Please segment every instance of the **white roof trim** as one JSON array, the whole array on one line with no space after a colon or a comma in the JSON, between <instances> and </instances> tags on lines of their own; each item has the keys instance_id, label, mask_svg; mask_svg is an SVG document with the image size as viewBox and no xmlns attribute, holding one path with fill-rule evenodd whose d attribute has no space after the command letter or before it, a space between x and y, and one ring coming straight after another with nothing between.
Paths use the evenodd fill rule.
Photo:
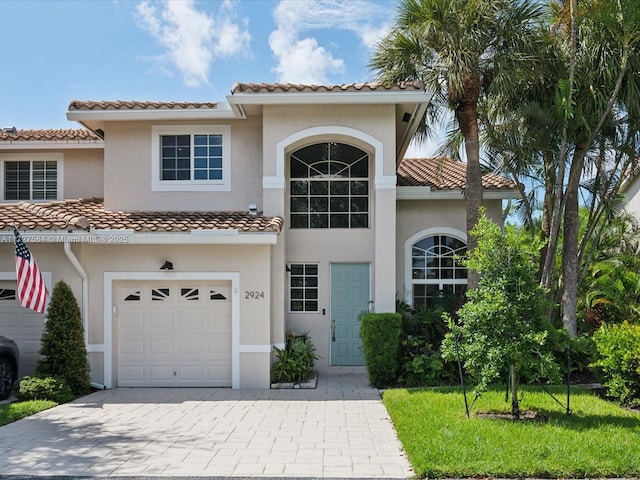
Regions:
<instances>
[{"instance_id":1,"label":"white roof trim","mask_svg":"<svg viewBox=\"0 0 640 480\"><path fill-rule=\"evenodd\" d=\"M99 245L114 245L143 244L147 245L162 244L193 245L204 244L208 245L217 244L250 245L259 244L272 245L277 243L278 234L274 232L244 232L240 233L236 230L202 231L193 230L189 232L151 232L133 233L131 229L115 230L106 230L102 229L89 232L71 232L56 230L22 230L21 237L28 243L83 243ZM14 238L13 232L3 231L0 235L0 243L13 243Z\"/></svg>"},{"instance_id":2,"label":"white roof trim","mask_svg":"<svg viewBox=\"0 0 640 480\"><path fill-rule=\"evenodd\" d=\"M57 140L41 141L34 141L25 140L21 141L0 141L0 150L61 150L84 149L104 149L104 143L102 140L88 141Z\"/></svg>"},{"instance_id":3,"label":"white roof trim","mask_svg":"<svg viewBox=\"0 0 640 480\"><path fill-rule=\"evenodd\" d=\"M356 91L350 92L338 91L316 92L284 92L280 93L268 92L235 93L226 97L230 105L270 105L293 104L376 104L419 103L427 103L431 100L432 94L420 90L402 91L396 90L392 91L380 91L368 92Z\"/></svg>"},{"instance_id":4,"label":"white roof trim","mask_svg":"<svg viewBox=\"0 0 640 480\"><path fill-rule=\"evenodd\" d=\"M77 121L79 122L97 120L107 121L130 120L186 120L209 119L228 119L239 118L239 115L235 113L228 104L224 103L218 103L216 108L178 108L172 109L164 108L140 109L136 110L132 109L100 110L72 110L67 112L67 119L71 121Z\"/></svg>"}]
</instances>

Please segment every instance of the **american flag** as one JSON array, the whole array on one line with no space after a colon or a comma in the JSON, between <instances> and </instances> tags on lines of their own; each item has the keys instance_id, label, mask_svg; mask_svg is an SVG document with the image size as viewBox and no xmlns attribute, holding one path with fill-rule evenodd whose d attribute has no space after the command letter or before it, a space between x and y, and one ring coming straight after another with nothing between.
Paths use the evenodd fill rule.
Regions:
<instances>
[{"instance_id":1,"label":"american flag","mask_svg":"<svg viewBox=\"0 0 640 480\"><path fill-rule=\"evenodd\" d=\"M47 292L42 275L33 256L20 236L18 230L14 226L15 244L15 251L16 269L18 288L18 298L22 306L36 311L40 313L44 313L47 297Z\"/></svg>"}]
</instances>

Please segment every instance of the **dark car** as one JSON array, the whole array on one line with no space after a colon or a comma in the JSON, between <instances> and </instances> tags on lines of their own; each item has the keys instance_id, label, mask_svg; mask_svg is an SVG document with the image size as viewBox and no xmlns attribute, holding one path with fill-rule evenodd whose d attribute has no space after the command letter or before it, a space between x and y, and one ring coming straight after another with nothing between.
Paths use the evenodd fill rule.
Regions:
<instances>
[{"instance_id":1,"label":"dark car","mask_svg":"<svg viewBox=\"0 0 640 480\"><path fill-rule=\"evenodd\" d=\"M15 342L3 336L0 336L0 400L6 399L11 393L13 385L17 378L19 351Z\"/></svg>"}]
</instances>

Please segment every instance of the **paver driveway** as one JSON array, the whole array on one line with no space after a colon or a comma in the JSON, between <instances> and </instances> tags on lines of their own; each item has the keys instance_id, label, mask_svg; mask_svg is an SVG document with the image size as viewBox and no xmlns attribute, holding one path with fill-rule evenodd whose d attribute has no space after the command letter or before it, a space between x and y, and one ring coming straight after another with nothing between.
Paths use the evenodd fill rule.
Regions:
<instances>
[{"instance_id":1,"label":"paver driveway","mask_svg":"<svg viewBox=\"0 0 640 480\"><path fill-rule=\"evenodd\" d=\"M317 390L266 390L122 388L97 392L77 400L0 428L0 475L142 476L304 477L343 478L411 478L413 474L377 391L369 387L365 375L320 375Z\"/></svg>"}]
</instances>

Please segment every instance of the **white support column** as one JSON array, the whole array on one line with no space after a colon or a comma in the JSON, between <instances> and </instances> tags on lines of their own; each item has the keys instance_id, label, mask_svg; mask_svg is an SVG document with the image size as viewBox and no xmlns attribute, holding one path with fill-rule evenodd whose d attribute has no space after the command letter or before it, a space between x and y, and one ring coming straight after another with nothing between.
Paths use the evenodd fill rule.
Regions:
<instances>
[{"instance_id":1,"label":"white support column","mask_svg":"<svg viewBox=\"0 0 640 480\"><path fill-rule=\"evenodd\" d=\"M374 229L375 233L373 274L374 278L374 309L378 312L395 312L396 278L396 250L395 246L396 242L396 176L376 176L375 185L374 220Z\"/></svg>"}]
</instances>

